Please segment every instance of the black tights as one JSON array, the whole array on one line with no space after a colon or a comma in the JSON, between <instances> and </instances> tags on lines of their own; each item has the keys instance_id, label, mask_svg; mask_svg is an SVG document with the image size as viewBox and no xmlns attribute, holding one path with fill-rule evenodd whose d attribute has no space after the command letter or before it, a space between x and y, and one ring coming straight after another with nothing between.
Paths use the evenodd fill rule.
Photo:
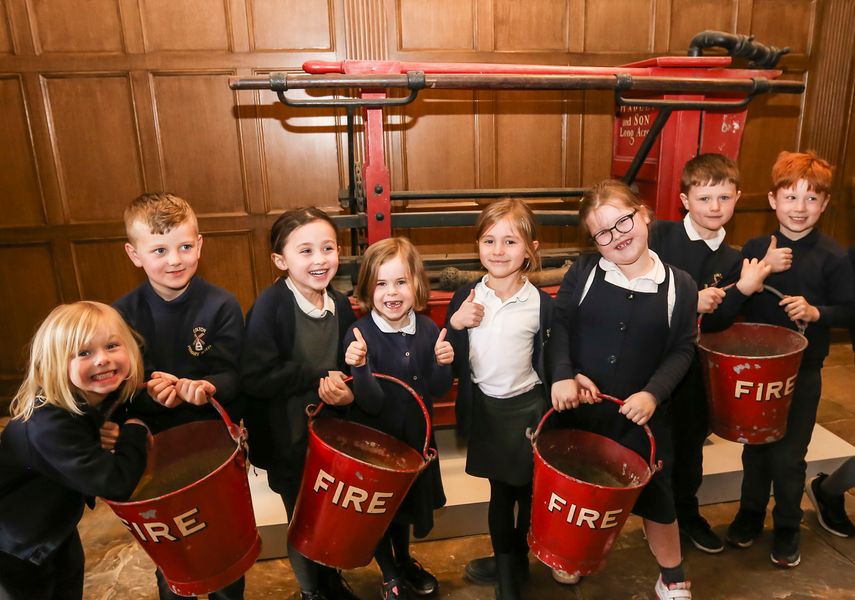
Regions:
<instances>
[{"instance_id":1,"label":"black tights","mask_svg":"<svg viewBox=\"0 0 855 600\"><path fill-rule=\"evenodd\" d=\"M528 548L526 538L530 524L532 485L516 486L490 479L491 494L488 511L488 525L494 554L508 554L517 552L528 553ZM517 510L515 519L515 505Z\"/></svg>"},{"instance_id":2,"label":"black tights","mask_svg":"<svg viewBox=\"0 0 855 600\"><path fill-rule=\"evenodd\" d=\"M377 546L374 556L382 573L384 582L388 582L401 576L399 565L409 559L410 528L409 524L393 522L389 527Z\"/></svg>"}]
</instances>

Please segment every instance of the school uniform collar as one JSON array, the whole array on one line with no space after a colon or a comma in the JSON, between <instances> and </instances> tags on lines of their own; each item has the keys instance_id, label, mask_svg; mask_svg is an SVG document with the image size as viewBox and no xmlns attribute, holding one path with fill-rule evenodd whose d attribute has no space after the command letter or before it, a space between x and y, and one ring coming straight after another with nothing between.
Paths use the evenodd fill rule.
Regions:
<instances>
[{"instance_id":1,"label":"school uniform collar","mask_svg":"<svg viewBox=\"0 0 855 600\"><path fill-rule=\"evenodd\" d=\"M701 237L694 225L688 213L687 213L683 220L683 224L688 237L692 241L697 241L701 240L705 242L712 251L718 250L724 240L726 233L723 227L719 228L714 238L710 239L705 239Z\"/></svg>"},{"instance_id":2,"label":"school uniform collar","mask_svg":"<svg viewBox=\"0 0 855 600\"><path fill-rule=\"evenodd\" d=\"M184 291L176 297L170 300L167 300L160 296L154 288L150 280L146 279L144 289L150 303L155 307L174 310L183 309L184 305L193 297L197 284L198 277L194 275L190 280Z\"/></svg>"},{"instance_id":3,"label":"school uniform collar","mask_svg":"<svg viewBox=\"0 0 855 600\"><path fill-rule=\"evenodd\" d=\"M383 316L378 313L375 309L371 309L371 316L373 321L380 331L384 333L399 333L411 335L415 335L416 331L416 316L414 311L410 310L407 316L407 324L403 327L399 329L395 329L387 322Z\"/></svg>"},{"instance_id":4,"label":"school uniform collar","mask_svg":"<svg viewBox=\"0 0 855 600\"><path fill-rule=\"evenodd\" d=\"M316 319L324 317L328 312L335 316L335 303L325 289L323 299L324 308L318 308L299 291L290 279L286 277L285 282L286 286L291 290L294 295L297 304L301 311L308 316Z\"/></svg>"},{"instance_id":5,"label":"school uniform collar","mask_svg":"<svg viewBox=\"0 0 855 600\"><path fill-rule=\"evenodd\" d=\"M519 302L523 302L527 301L533 291L536 291L534 286L529 281L526 277L523 277L524 282L521 288L513 295L504 301L500 300L494 290L487 285L490 275L486 273L476 285L476 296L493 298L500 303Z\"/></svg>"},{"instance_id":6,"label":"school uniform collar","mask_svg":"<svg viewBox=\"0 0 855 600\"><path fill-rule=\"evenodd\" d=\"M778 241L778 247L805 248L809 248L815 245L820 235L819 229L815 226L807 235L797 240L793 240L783 234L780 230L776 230L774 234Z\"/></svg>"},{"instance_id":7,"label":"school uniform collar","mask_svg":"<svg viewBox=\"0 0 855 600\"><path fill-rule=\"evenodd\" d=\"M650 270L644 274L631 280L626 277L616 264L602 257L599 260L599 266L605 273L605 281L622 288L643 293L657 293L659 285L665 281L666 275L665 265L654 251L648 250L651 257L654 263Z\"/></svg>"}]
</instances>

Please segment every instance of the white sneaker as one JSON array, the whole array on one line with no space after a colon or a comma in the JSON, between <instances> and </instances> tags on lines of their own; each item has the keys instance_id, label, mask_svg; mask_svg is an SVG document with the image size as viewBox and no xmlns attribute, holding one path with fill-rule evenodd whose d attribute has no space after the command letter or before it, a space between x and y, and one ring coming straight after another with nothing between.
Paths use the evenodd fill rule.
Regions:
<instances>
[{"instance_id":1,"label":"white sneaker","mask_svg":"<svg viewBox=\"0 0 855 600\"><path fill-rule=\"evenodd\" d=\"M575 585L581 580L581 576L577 573L572 574L560 569L552 569L552 576L555 581L561 584L566 585Z\"/></svg>"},{"instance_id":2,"label":"white sneaker","mask_svg":"<svg viewBox=\"0 0 855 600\"><path fill-rule=\"evenodd\" d=\"M686 581L676 583L667 585L663 582L661 574L655 585L655 591L656 595L659 600L689 600L693 597L690 591L690 582Z\"/></svg>"}]
</instances>

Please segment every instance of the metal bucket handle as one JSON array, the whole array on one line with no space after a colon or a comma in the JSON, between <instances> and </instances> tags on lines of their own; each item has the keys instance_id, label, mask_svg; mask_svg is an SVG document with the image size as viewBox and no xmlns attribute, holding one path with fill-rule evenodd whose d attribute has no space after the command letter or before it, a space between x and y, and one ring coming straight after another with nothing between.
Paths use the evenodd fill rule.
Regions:
<instances>
[{"instance_id":1,"label":"metal bucket handle","mask_svg":"<svg viewBox=\"0 0 855 600\"><path fill-rule=\"evenodd\" d=\"M787 297L787 296L777 289L767 284L763 284L763 291L769 292L775 295L782 300ZM697 326L696 343L700 342L701 332L701 326L703 314L699 314L697 320ZM807 327L807 323L799 320L800 321L795 321L798 333L803 334ZM737 283L732 283L724 287L721 289L726 290L734 286ZM712 286L714 287L718 287L718 282Z\"/></svg>"},{"instance_id":2,"label":"metal bucket handle","mask_svg":"<svg viewBox=\"0 0 855 600\"><path fill-rule=\"evenodd\" d=\"M426 462L429 462L436 459L438 455L436 449L429 447L430 440L432 432L432 422L426 406L418 393L409 385L401 380L389 375L378 373L371 373L376 378L387 380L397 384L404 388L414 397L422 411L425 420L426 428L425 439L422 454ZM310 420L316 418L325 404L323 401L317 404L311 404L306 407L306 413ZM344 379L344 383L349 383L353 380L353 376L349 376Z\"/></svg>"},{"instance_id":3,"label":"metal bucket handle","mask_svg":"<svg viewBox=\"0 0 855 600\"><path fill-rule=\"evenodd\" d=\"M247 437L247 433L246 429L234 424L230 418L227 412L217 400L209 396L208 401L215 409L225 423L230 435L235 442L242 445L246 442Z\"/></svg>"},{"instance_id":4,"label":"metal bucket handle","mask_svg":"<svg viewBox=\"0 0 855 600\"><path fill-rule=\"evenodd\" d=\"M644 430L648 437L650 445L650 450L649 467L652 474L662 469L662 460L656 461L656 445L654 437L648 425L646 424L641 426ZM542 418L533 434L529 429L526 436L530 439L532 446L535 444L546 421L553 413L557 412L554 407L551 407ZM607 400L612 402L622 407L626 402L615 397L598 392L597 397L602 400Z\"/></svg>"}]
</instances>

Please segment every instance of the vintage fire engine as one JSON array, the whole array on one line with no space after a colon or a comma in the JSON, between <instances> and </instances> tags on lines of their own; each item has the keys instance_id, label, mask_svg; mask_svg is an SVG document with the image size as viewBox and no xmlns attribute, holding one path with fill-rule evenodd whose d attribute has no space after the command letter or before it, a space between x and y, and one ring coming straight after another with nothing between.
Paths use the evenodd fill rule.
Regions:
<instances>
[{"instance_id":1,"label":"vintage fire engine","mask_svg":"<svg viewBox=\"0 0 855 600\"><path fill-rule=\"evenodd\" d=\"M774 68L787 50L756 43L751 37L707 30L692 38L687 56L663 56L616 67L565 66L467 63L412 63L389 61L306 62L302 72L275 73L261 78L230 78L232 90L273 90L281 102L292 107L344 109L346 116L349 174L349 187L338 195L345 214L334 217L340 227L354 231L354 256L366 245L391 236L393 228L472 226L479 211L455 210L424 212L391 211L394 201L485 200L502 197L573 199L582 195L585 188L491 189L426 191L392 190L384 149L384 107L408 105L424 90L441 89L541 90L609 90L614 92L615 114L612 147L611 175L635 187L660 219L679 219L679 175L684 163L698 153L715 152L737 159L750 101L761 93L803 94L804 83L778 79L783 72ZM561 209L534 211L541 225L578 225L578 211ZM452 293L434 289L429 308L430 315L441 324ZM364 141L362 165L355 162L355 115L360 114ZM301 99L289 98L288 90L327 90L331 97ZM729 55L703 56L705 48L723 47ZM553 258L571 256L579 251L575 247L552 253ZM451 416L438 404L436 416L439 424ZM435 259L427 269L448 266L448 260ZM732 66L733 59L750 60L745 69ZM342 90L352 90L351 97L332 96ZM560 262L546 258L544 266L557 266Z\"/></svg>"}]
</instances>

